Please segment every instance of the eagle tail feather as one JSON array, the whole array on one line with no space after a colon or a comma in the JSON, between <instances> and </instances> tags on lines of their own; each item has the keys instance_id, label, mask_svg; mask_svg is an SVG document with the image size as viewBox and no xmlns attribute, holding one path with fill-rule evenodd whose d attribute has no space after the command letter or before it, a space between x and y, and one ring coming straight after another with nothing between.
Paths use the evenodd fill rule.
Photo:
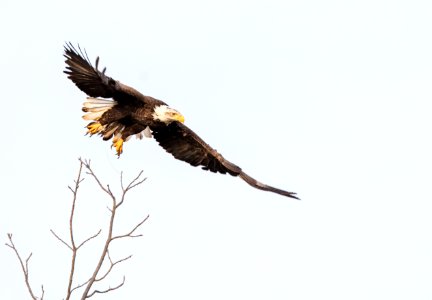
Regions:
<instances>
[{"instance_id":1,"label":"eagle tail feather","mask_svg":"<svg viewBox=\"0 0 432 300\"><path fill-rule=\"evenodd\" d=\"M98 98L88 97L84 103L82 109L82 110L87 113L83 115L83 119L86 120L95 120L97 121L105 112L109 110L117 104L117 102L113 100L103 99Z\"/></svg>"}]
</instances>

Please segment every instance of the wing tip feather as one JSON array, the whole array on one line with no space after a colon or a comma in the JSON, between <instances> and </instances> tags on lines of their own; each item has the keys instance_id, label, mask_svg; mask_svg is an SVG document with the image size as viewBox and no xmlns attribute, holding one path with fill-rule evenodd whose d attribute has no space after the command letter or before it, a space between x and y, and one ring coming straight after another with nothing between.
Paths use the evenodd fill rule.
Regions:
<instances>
[{"instance_id":1,"label":"wing tip feather","mask_svg":"<svg viewBox=\"0 0 432 300\"><path fill-rule=\"evenodd\" d=\"M302 200L296 196L296 193L283 190L264 184L256 180L242 171L239 175L240 178L253 187L258 189L275 193L284 196L298 200Z\"/></svg>"}]
</instances>

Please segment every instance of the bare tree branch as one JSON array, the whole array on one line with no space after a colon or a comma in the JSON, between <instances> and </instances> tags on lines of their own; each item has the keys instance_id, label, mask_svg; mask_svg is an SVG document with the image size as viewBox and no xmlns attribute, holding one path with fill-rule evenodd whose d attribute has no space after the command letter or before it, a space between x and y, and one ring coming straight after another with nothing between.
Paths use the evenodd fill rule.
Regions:
<instances>
[{"instance_id":1,"label":"bare tree branch","mask_svg":"<svg viewBox=\"0 0 432 300\"><path fill-rule=\"evenodd\" d=\"M82 283L83 284L78 284L78 285L71 289L71 293L72 293L76 290L86 285L90 280L89 278L88 280Z\"/></svg>"},{"instance_id":2,"label":"bare tree branch","mask_svg":"<svg viewBox=\"0 0 432 300\"><path fill-rule=\"evenodd\" d=\"M104 290L100 291L102 290L95 290L90 294L86 297L89 298L98 293L100 294L107 293L111 291L113 291L123 286L125 282L125 278L123 275L123 279L122 282L118 285L114 287L109 287L108 289Z\"/></svg>"},{"instance_id":3,"label":"bare tree branch","mask_svg":"<svg viewBox=\"0 0 432 300\"><path fill-rule=\"evenodd\" d=\"M121 172L121 185L123 193L121 199L121 200L117 205L118 208L124 201L126 193L130 190L139 185L143 183L147 178L140 179L140 178L143 173L142 169L137 176L132 180L126 188L124 188L123 181L123 176L122 178L123 172Z\"/></svg>"},{"instance_id":4,"label":"bare tree branch","mask_svg":"<svg viewBox=\"0 0 432 300\"><path fill-rule=\"evenodd\" d=\"M30 254L25 261L25 265L12 239L12 234L8 233L10 234L7 234L10 244L6 243L4 244L7 246L11 248L15 253L20 263L24 277L27 288L30 295L33 300L39 300L37 299L43 300L44 294L44 289L42 284L42 294L40 298L36 297L30 285L29 280L29 266L28 268L29 261L32 255L32 253L30 253Z\"/></svg>"},{"instance_id":5,"label":"bare tree branch","mask_svg":"<svg viewBox=\"0 0 432 300\"><path fill-rule=\"evenodd\" d=\"M75 211L75 206L77 198L77 195L80 184L82 181L81 177L82 173L83 164L80 160L80 164L78 173L74 188L69 187L73 195L72 205L71 210L69 221L69 230L71 245L72 255L71 262L71 266L69 276L67 291L66 296L66 300L69 300L72 294L72 287L74 276L77 252L78 248L76 247L75 242L73 231L73 219Z\"/></svg>"},{"instance_id":6,"label":"bare tree branch","mask_svg":"<svg viewBox=\"0 0 432 300\"><path fill-rule=\"evenodd\" d=\"M81 165L83 165L87 168L88 172L85 172L88 174L92 176L95 180L101 189L110 196L110 197L115 199L115 197L111 191L108 184L106 188L103 184L102 186L102 184L91 168L90 165L91 160L84 160L80 158L79 160L81 163Z\"/></svg>"},{"instance_id":7,"label":"bare tree branch","mask_svg":"<svg viewBox=\"0 0 432 300\"><path fill-rule=\"evenodd\" d=\"M135 237L141 237L142 235L143 234L133 235L133 233L149 218L149 215L147 215L144 219L133 228L129 233L112 237L112 240L128 237L134 238Z\"/></svg>"},{"instance_id":8,"label":"bare tree branch","mask_svg":"<svg viewBox=\"0 0 432 300\"><path fill-rule=\"evenodd\" d=\"M90 240L95 238L101 233L101 229L99 229L99 231L95 234L86 239L81 243L80 244L77 248L77 250L82 247L85 243L89 242Z\"/></svg>"},{"instance_id":9,"label":"bare tree branch","mask_svg":"<svg viewBox=\"0 0 432 300\"><path fill-rule=\"evenodd\" d=\"M121 171L120 174L120 182L122 190L122 191L126 190L124 189L123 178L123 171Z\"/></svg>"},{"instance_id":10,"label":"bare tree branch","mask_svg":"<svg viewBox=\"0 0 432 300\"><path fill-rule=\"evenodd\" d=\"M109 209L111 214L109 222L108 232L103 249L93 273L86 286L81 299L83 300L89 298L97 293L105 293L120 288L125 283L125 278L123 278L123 282L115 287L100 291L101 290L95 290L90 294L90 290L95 282L99 282L108 276L116 264L120 263L130 258L131 256L122 259L115 262L114 263L109 255L109 248L110 244L114 239L118 239L122 237L137 237L142 235L133 235L134 232L147 220L149 216L139 223L127 234L119 236L113 236L114 222L117 210L122 203L124 202L126 193L133 188L143 183L146 179L141 179L142 171L125 187L123 181L123 173L121 173L120 177L122 192L120 203L117 199L111 190L109 185L104 186L92 169L89 160L84 160L80 159L80 163L87 169L87 173L93 177L98 185L110 198L112 203ZM110 262L110 266L106 272L102 276L98 278L98 275L106 258L107 256Z\"/></svg>"},{"instance_id":11,"label":"bare tree branch","mask_svg":"<svg viewBox=\"0 0 432 300\"><path fill-rule=\"evenodd\" d=\"M65 300L70 300L73 292L81 288L85 288L81 296L81 300L85 300L97 294L103 294L117 289L123 286L125 282L124 275L122 282L115 286L104 289L99 289L92 287L97 283L104 281L117 265L131 258L132 254L119 260L113 260L110 255L109 250L112 241L118 239L129 237L133 238L143 236L135 233L149 217L148 215L128 232L120 235L114 235L114 222L118 208L124 203L126 195L130 190L138 186L144 182L147 178L142 178L143 170L131 181L126 186L123 181L123 172L120 176L121 192L118 198L114 195L109 185L104 185L96 175L90 165L90 160L85 160L79 159L80 164L77 176L73 186L67 186L72 194L72 201L69 219L69 242L58 235L54 230L50 229L55 238L64 245L72 252L70 264L70 269ZM107 234L103 242L103 248L97 261L97 264L91 276L83 282L74 286L77 254L79 249L101 234L101 229L78 244L74 234L74 219L78 193L82 181L84 180L83 176L84 168L87 174L93 177L100 189L111 198L111 203L108 208L110 212ZM24 260L22 259L12 240L12 234L8 234L9 242L5 244L14 251L20 263L27 287L30 295L33 300L43 300L45 292L43 285L40 299L36 297L30 286L29 279L29 263L32 253ZM101 272L102 266L109 261L109 266L103 273ZM91 293L92 288L94 289Z\"/></svg>"},{"instance_id":12,"label":"bare tree branch","mask_svg":"<svg viewBox=\"0 0 432 300\"><path fill-rule=\"evenodd\" d=\"M131 258L133 256L131 255L130 255L122 259L118 260L114 262L112 260L110 256L109 251L107 251L107 255L109 259L110 263L110 267L109 268L105 273L105 274L100 277L95 279L95 282L101 281L107 277L108 275L112 270L114 266Z\"/></svg>"},{"instance_id":13,"label":"bare tree branch","mask_svg":"<svg viewBox=\"0 0 432 300\"><path fill-rule=\"evenodd\" d=\"M51 233L62 243L67 246L70 250L73 250L71 246L61 238L51 229L50 228Z\"/></svg>"}]
</instances>

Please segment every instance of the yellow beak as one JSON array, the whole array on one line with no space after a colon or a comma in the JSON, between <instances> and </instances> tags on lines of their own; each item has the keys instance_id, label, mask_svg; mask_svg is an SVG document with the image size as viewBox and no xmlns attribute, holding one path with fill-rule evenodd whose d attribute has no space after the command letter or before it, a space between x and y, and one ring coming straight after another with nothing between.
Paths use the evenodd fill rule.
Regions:
<instances>
[{"instance_id":1,"label":"yellow beak","mask_svg":"<svg viewBox=\"0 0 432 300\"><path fill-rule=\"evenodd\" d=\"M185 119L183 115L179 113L179 115L178 113L175 117L176 120L182 123L184 123Z\"/></svg>"}]
</instances>

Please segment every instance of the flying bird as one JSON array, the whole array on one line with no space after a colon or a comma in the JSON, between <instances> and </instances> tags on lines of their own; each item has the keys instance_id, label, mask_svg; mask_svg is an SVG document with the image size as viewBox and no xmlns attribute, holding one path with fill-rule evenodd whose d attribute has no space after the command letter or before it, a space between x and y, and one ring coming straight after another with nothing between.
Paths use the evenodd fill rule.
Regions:
<instances>
[{"instance_id":1,"label":"flying bird","mask_svg":"<svg viewBox=\"0 0 432 300\"><path fill-rule=\"evenodd\" d=\"M80 90L88 95L81 109L85 112L83 119L89 121L86 132L91 135L98 134L105 140L111 140L119 157L123 151L123 144L134 135L141 139L143 136L154 137L161 147L178 159L186 162L193 166L200 166L205 170L217 173L228 174L239 177L253 187L262 190L272 192L295 199L299 199L295 193L275 188L260 182L248 175L238 166L228 161L219 153L205 142L195 133L184 124L184 116L178 111L172 108L162 101L149 96L145 96L135 89L113 79L105 74L106 68L99 70L99 57L96 57L95 68L91 63L85 50L83 52L80 47L75 48L72 43L66 43L64 47L64 56L66 60L66 70L64 71Z\"/></svg>"}]
</instances>

